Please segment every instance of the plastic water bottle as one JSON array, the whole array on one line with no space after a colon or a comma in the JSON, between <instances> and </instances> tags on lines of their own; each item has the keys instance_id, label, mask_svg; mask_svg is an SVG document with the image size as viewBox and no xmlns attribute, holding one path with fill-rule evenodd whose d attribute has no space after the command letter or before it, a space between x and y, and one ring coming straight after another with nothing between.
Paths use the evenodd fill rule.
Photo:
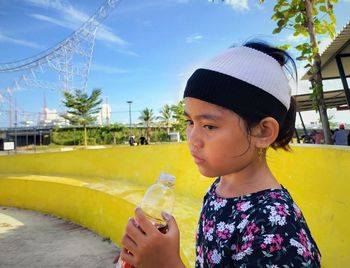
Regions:
<instances>
[{"instance_id":1,"label":"plastic water bottle","mask_svg":"<svg viewBox=\"0 0 350 268\"><path fill-rule=\"evenodd\" d=\"M167 232L168 228L166 221L162 218L162 212L167 212L165 213L171 214L174 206L175 197L174 193L173 188L175 184L175 177L169 174L165 173L161 173L157 180L155 184L151 185L146 191L140 206L143 212L148 219L157 227L160 232L165 233ZM130 268L134 267L126 263L119 259L118 263L116 264L116 268Z\"/></svg>"}]
</instances>

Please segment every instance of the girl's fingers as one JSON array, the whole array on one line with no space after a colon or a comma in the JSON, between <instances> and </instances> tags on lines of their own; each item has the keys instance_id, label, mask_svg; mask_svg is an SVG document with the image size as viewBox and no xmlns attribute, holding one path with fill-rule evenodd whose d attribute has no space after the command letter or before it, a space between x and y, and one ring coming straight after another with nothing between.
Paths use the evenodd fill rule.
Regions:
<instances>
[{"instance_id":1,"label":"girl's fingers","mask_svg":"<svg viewBox=\"0 0 350 268\"><path fill-rule=\"evenodd\" d=\"M165 212L162 212L162 216L165 221L166 221L168 226L168 230L167 234L170 235L176 235L178 238L179 234L179 231L175 218L171 215Z\"/></svg>"},{"instance_id":2,"label":"girl's fingers","mask_svg":"<svg viewBox=\"0 0 350 268\"><path fill-rule=\"evenodd\" d=\"M139 226L146 235L156 231L158 232L158 231L155 227L146 217L141 209L141 208L137 207L135 211L136 220Z\"/></svg>"},{"instance_id":3,"label":"girl's fingers","mask_svg":"<svg viewBox=\"0 0 350 268\"><path fill-rule=\"evenodd\" d=\"M124 235L124 236L121 243L122 243L122 246L132 253L134 253L137 248L137 244L127 235Z\"/></svg>"},{"instance_id":4,"label":"girl's fingers","mask_svg":"<svg viewBox=\"0 0 350 268\"><path fill-rule=\"evenodd\" d=\"M133 266L136 266L136 263L135 258L129 251L124 248L123 249L121 252L120 258L125 262Z\"/></svg>"},{"instance_id":5,"label":"girl's fingers","mask_svg":"<svg viewBox=\"0 0 350 268\"><path fill-rule=\"evenodd\" d=\"M118 261L120 257L120 253L114 258L113 263L114 264L116 264Z\"/></svg>"},{"instance_id":6,"label":"girl's fingers","mask_svg":"<svg viewBox=\"0 0 350 268\"><path fill-rule=\"evenodd\" d=\"M130 237L134 242L137 246L138 242L139 241L140 241L144 238L144 234L136 224L134 219L130 218L126 227L126 235Z\"/></svg>"}]
</instances>

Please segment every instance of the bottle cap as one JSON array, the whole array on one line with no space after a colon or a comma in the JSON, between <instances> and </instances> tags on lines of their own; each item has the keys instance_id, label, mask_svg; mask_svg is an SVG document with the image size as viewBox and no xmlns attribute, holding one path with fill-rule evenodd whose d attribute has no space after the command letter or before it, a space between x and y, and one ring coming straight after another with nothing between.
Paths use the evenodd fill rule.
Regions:
<instances>
[{"instance_id":1,"label":"bottle cap","mask_svg":"<svg viewBox=\"0 0 350 268\"><path fill-rule=\"evenodd\" d=\"M176 180L175 176L171 175L167 173L163 173L163 171L158 178L157 181L163 182L167 182L173 184L175 184L175 178Z\"/></svg>"}]
</instances>

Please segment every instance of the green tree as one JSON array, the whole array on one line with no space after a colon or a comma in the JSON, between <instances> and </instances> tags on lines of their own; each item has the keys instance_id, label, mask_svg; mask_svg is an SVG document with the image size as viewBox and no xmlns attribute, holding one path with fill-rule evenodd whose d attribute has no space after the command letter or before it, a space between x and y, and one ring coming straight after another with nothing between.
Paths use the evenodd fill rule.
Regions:
<instances>
[{"instance_id":1,"label":"green tree","mask_svg":"<svg viewBox=\"0 0 350 268\"><path fill-rule=\"evenodd\" d=\"M328 144L332 144L330 126L323 94L323 86L321 70L321 58L319 52L319 43L316 38L321 35L327 35L334 39L336 20L333 10L333 6L338 0L308 0L300 1L294 0L290 1L284 0L279 0L274 8L274 14L272 17L277 23L277 27L272 33L277 33L286 28L292 27L294 32L294 36L302 35L310 38L308 42L296 46L296 49L300 51L300 56L296 59L300 60L307 61L305 68L309 69L308 73L310 77L309 79L311 83L312 97L316 110L319 112L322 125L324 131L325 141ZM329 20L326 19L327 16Z\"/></svg>"},{"instance_id":2,"label":"green tree","mask_svg":"<svg viewBox=\"0 0 350 268\"><path fill-rule=\"evenodd\" d=\"M182 139L186 138L185 137L186 123L186 118L184 114L184 101L182 100L176 105L172 105L171 108L174 114L175 123L173 125L176 131L179 131Z\"/></svg>"},{"instance_id":3,"label":"green tree","mask_svg":"<svg viewBox=\"0 0 350 268\"><path fill-rule=\"evenodd\" d=\"M113 144L116 145L117 143L117 139L124 130L125 132L126 128L126 127L119 123L113 123L115 124L111 124L106 127L109 133L111 133L111 134L113 138Z\"/></svg>"},{"instance_id":4,"label":"green tree","mask_svg":"<svg viewBox=\"0 0 350 268\"><path fill-rule=\"evenodd\" d=\"M321 58L319 52L319 42L316 37L323 35L327 35L334 39L336 20L333 10L333 4L337 3L337 0L278 0L273 9L274 13L272 19L277 21L277 26L273 31L274 34L278 34L284 29L292 30L294 36L302 35L309 38L309 41L299 45L295 48L300 51L300 55L297 60L307 61L305 68L309 69L308 73L310 77L312 96L316 110L320 113L320 117L325 136L325 140L327 144L331 144L332 142L328 116L323 94L323 87L321 71ZM229 0L221 0L224 2L229 2ZM265 0L259 0L261 4Z\"/></svg>"},{"instance_id":5,"label":"green tree","mask_svg":"<svg viewBox=\"0 0 350 268\"><path fill-rule=\"evenodd\" d=\"M102 99L99 98L101 94L101 89L94 89L89 97L87 93L86 93L81 90L76 90L72 93L68 92L64 92L64 98L63 103L67 109L67 113L61 116L68 120L71 124L75 124L83 126L84 130L84 142L85 148L87 145L87 126L95 121L97 116L94 116L100 111L101 107L99 106L102 102Z\"/></svg>"},{"instance_id":6,"label":"green tree","mask_svg":"<svg viewBox=\"0 0 350 268\"><path fill-rule=\"evenodd\" d=\"M171 128L173 123L173 111L170 106L166 104L162 109L160 112L160 116L157 117L161 126L165 127L167 131L167 134L169 134Z\"/></svg>"},{"instance_id":7,"label":"green tree","mask_svg":"<svg viewBox=\"0 0 350 268\"><path fill-rule=\"evenodd\" d=\"M148 108L144 108L146 109L142 110L140 115L139 118L141 125L145 127L146 129L146 139L149 143L150 135L150 130L152 125L155 118L153 112L153 110Z\"/></svg>"}]
</instances>

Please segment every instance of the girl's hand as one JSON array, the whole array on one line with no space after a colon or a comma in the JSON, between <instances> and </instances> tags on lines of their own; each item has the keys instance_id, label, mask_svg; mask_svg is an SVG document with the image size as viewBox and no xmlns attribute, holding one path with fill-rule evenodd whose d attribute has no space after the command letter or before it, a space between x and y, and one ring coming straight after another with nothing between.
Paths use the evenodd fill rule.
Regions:
<instances>
[{"instance_id":1,"label":"girl's hand","mask_svg":"<svg viewBox=\"0 0 350 268\"><path fill-rule=\"evenodd\" d=\"M163 213L163 217L166 221L168 226L168 231L165 235L159 231L145 216L140 208L135 209L135 219L130 219L126 227L126 233L122 240L123 249L121 255L122 260L138 268L152 268L157 267L168 268L185 267L181 261L179 251L179 231L175 219L170 215Z\"/></svg>"}]
</instances>

